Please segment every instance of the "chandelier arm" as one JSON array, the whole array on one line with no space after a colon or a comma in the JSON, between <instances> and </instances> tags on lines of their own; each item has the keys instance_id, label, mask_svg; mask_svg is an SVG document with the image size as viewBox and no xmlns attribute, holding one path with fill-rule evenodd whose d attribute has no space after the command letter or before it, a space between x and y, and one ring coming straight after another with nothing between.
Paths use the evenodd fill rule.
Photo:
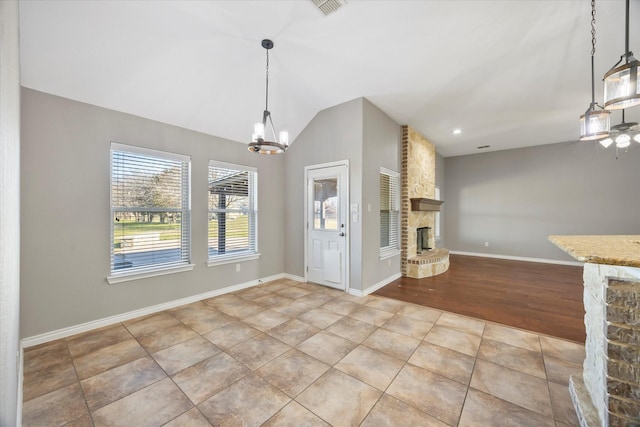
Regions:
<instances>
[{"instance_id":1,"label":"chandelier arm","mask_svg":"<svg viewBox=\"0 0 640 427\"><path fill-rule=\"evenodd\" d=\"M278 141L273 123L270 113L269 112L268 117L269 125L273 136L273 140L274 142L278 142ZM265 125L266 127L266 124Z\"/></svg>"},{"instance_id":2,"label":"chandelier arm","mask_svg":"<svg viewBox=\"0 0 640 427\"><path fill-rule=\"evenodd\" d=\"M608 74L613 70L620 64L625 60L626 63L626 61L627 55L625 54L621 56L618 62L612 66L608 72L606 73Z\"/></svg>"}]
</instances>

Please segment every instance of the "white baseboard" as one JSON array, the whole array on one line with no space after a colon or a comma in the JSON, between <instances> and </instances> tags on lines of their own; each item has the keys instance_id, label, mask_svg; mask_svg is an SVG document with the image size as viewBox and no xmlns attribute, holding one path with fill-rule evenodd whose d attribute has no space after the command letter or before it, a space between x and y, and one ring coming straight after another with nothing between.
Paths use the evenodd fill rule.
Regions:
<instances>
[{"instance_id":1,"label":"white baseboard","mask_svg":"<svg viewBox=\"0 0 640 427\"><path fill-rule=\"evenodd\" d=\"M300 276L294 275L288 273L284 273L283 278L292 280L300 282L305 283L305 278Z\"/></svg>"},{"instance_id":2,"label":"white baseboard","mask_svg":"<svg viewBox=\"0 0 640 427\"><path fill-rule=\"evenodd\" d=\"M19 357L18 378L17 404L16 422L16 426L21 427L22 425L23 398L23 388L24 366L24 348L21 341L19 344Z\"/></svg>"},{"instance_id":3,"label":"white baseboard","mask_svg":"<svg viewBox=\"0 0 640 427\"><path fill-rule=\"evenodd\" d=\"M348 294L356 296L361 297L366 295L363 291L353 288L349 288L347 292L348 292Z\"/></svg>"},{"instance_id":4,"label":"white baseboard","mask_svg":"<svg viewBox=\"0 0 640 427\"><path fill-rule=\"evenodd\" d=\"M449 254L460 255L482 257L501 259L531 262L553 264L563 265L578 266L583 266L585 263L574 261L567 261L548 259L537 258L523 257L504 255L489 254L470 252L458 251L450 250Z\"/></svg>"},{"instance_id":5,"label":"white baseboard","mask_svg":"<svg viewBox=\"0 0 640 427\"><path fill-rule=\"evenodd\" d=\"M25 338L21 340L21 347L26 348L103 327L119 323L128 320L162 311L209 298L259 285L264 283L283 278L285 274L278 274L215 290L204 293L191 296L120 314L49 332L34 336Z\"/></svg>"},{"instance_id":6,"label":"white baseboard","mask_svg":"<svg viewBox=\"0 0 640 427\"><path fill-rule=\"evenodd\" d=\"M349 288L348 293L355 296L365 296L370 294L376 291L397 279L402 277L401 273L397 273L367 288L363 291L353 288Z\"/></svg>"}]
</instances>

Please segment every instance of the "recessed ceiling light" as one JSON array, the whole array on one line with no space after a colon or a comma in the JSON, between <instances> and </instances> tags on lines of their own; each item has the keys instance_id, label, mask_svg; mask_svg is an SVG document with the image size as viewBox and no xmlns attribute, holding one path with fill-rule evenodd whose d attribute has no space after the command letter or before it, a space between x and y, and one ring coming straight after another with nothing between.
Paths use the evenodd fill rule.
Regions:
<instances>
[{"instance_id":1,"label":"recessed ceiling light","mask_svg":"<svg viewBox=\"0 0 640 427\"><path fill-rule=\"evenodd\" d=\"M458 128L457 128L452 131L453 136L454 135L457 135L462 133L462 129Z\"/></svg>"}]
</instances>

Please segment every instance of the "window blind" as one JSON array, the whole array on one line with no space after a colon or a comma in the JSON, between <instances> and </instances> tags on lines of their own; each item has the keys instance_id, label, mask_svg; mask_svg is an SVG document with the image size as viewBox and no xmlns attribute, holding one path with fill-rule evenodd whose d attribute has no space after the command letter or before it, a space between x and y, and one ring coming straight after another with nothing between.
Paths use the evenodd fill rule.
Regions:
<instances>
[{"instance_id":1,"label":"window blind","mask_svg":"<svg viewBox=\"0 0 640 427\"><path fill-rule=\"evenodd\" d=\"M400 213L399 209L400 201L399 174L393 171L381 167L380 172L380 257L382 257L394 254L399 250L399 219Z\"/></svg>"},{"instance_id":2,"label":"window blind","mask_svg":"<svg viewBox=\"0 0 640 427\"><path fill-rule=\"evenodd\" d=\"M209 261L221 260L257 254L257 173L254 168L213 161L210 160L208 190L209 212L208 241Z\"/></svg>"},{"instance_id":3,"label":"window blind","mask_svg":"<svg viewBox=\"0 0 640 427\"><path fill-rule=\"evenodd\" d=\"M190 158L186 156L112 143L111 150L111 274L121 274L158 269L176 265L188 264L190 260L190 204L189 195L190 173Z\"/></svg>"}]
</instances>

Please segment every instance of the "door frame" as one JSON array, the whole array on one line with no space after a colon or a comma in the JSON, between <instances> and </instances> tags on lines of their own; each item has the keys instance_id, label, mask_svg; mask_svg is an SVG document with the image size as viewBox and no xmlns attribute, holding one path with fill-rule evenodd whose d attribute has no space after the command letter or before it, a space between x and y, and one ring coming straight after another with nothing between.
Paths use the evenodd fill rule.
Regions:
<instances>
[{"instance_id":1,"label":"door frame","mask_svg":"<svg viewBox=\"0 0 640 427\"><path fill-rule=\"evenodd\" d=\"M345 270L344 291L347 292L350 288L350 180L349 159L344 160L305 166L304 169L304 211L304 220L303 224L304 228L304 278L306 283L308 280L308 262L309 256L308 241L309 235L308 210L309 202L308 198L310 197L308 189L309 171L334 167L346 167L345 182L341 184L343 190L340 202L341 208L344 213L345 223L345 243L344 266Z\"/></svg>"}]
</instances>

